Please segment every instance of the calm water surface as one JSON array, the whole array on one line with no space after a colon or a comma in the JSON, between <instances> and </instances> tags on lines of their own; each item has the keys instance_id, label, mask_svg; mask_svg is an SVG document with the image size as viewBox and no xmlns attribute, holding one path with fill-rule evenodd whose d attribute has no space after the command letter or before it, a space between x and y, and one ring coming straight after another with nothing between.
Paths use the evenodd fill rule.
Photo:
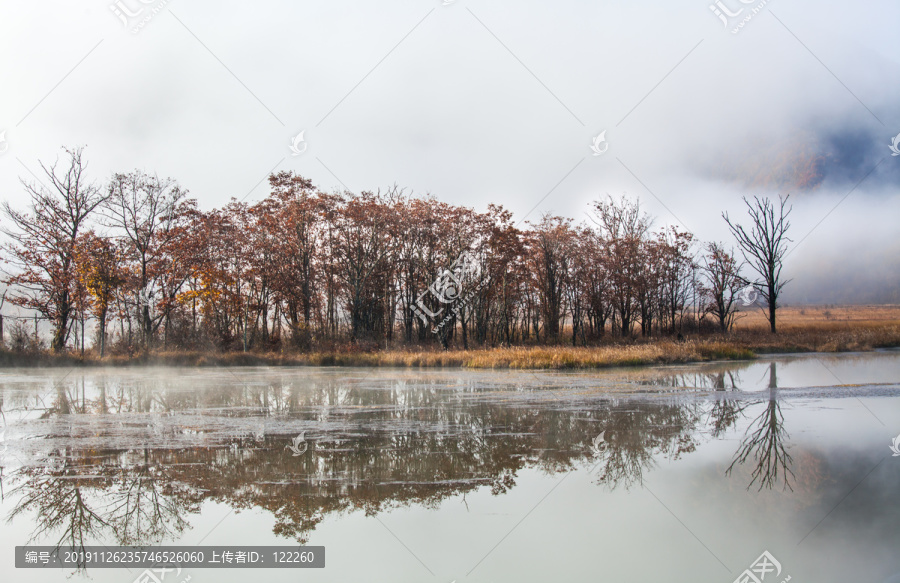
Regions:
<instances>
[{"instance_id":1,"label":"calm water surface","mask_svg":"<svg viewBox=\"0 0 900 583\"><path fill-rule=\"evenodd\" d=\"M328 565L320 570L235 570L187 569L163 583L262 581L518 582L541 581L695 581L732 583L766 551L780 564L781 573L766 573L763 582L810 581L900 582L900 460L889 447L900 432L900 351L862 354L786 356L755 361L576 373L312 368L20 370L0 371L0 553L0 581L95 581L133 583L141 569L17 570L12 565L13 546L26 544L187 545L325 545Z\"/></svg>"}]
</instances>

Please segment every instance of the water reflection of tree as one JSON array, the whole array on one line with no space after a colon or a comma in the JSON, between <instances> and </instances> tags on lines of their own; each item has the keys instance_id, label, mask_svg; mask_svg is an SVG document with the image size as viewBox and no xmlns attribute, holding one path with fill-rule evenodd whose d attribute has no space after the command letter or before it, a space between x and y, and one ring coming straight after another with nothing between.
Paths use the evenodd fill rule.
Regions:
<instances>
[{"instance_id":1,"label":"water reflection of tree","mask_svg":"<svg viewBox=\"0 0 900 583\"><path fill-rule=\"evenodd\" d=\"M629 489L633 484L642 484L644 471L652 467L656 458L663 457L678 459L681 455L694 451L699 443L696 430L703 414L698 403L629 403L623 407L611 407L602 425L604 429L604 443L600 446L596 464L597 481L611 489L621 486Z\"/></svg>"},{"instance_id":2,"label":"water reflection of tree","mask_svg":"<svg viewBox=\"0 0 900 583\"><path fill-rule=\"evenodd\" d=\"M195 489L182 482L171 480L166 467L149 464L149 449L144 449L144 463L119 471L108 466L103 468L104 472L112 482L111 487L107 490L109 502L107 507L108 521L120 545L141 545L158 543L178 536L189 526L183 515L197 512L202 495Z\"/></svg>"},{"instance_id":3,"label":"water reflection of tree","mask_svg":"<svg viewBox=\"0 0 900 583\"><path fill-rule=\"evenodd\" d=\"M127 455L120 452L77 451L67 447L48 457L45 464L22 466L10 477L16 484L9 494L19 499L7 518L11 521L22 514L32 515L34 526L28 543L55 537L55 547L81 550L88 545L111 541L123 545L141 545L156 544L175 537L188 527L184 515L198 512L202 495L165 475L165 467L150 465L148 449L144 451L144 463L128 464ZM107 462L99 466L88 465L99 455L107 458ZM85 566L79 563L78 571Z\"/></svg>"},{"instance_id":4,"label":"water reflection of tree","mask_svg":"<svg viewBox=\"0 0 900 583\"><path fill-rule=\"evenodd\" d=\"M58 466L31 466L23 468L14 476L24 478L23 482L17 486L9 494L13 496L21 496L7 519L11 521L18 515L28 512L34 513L35 528L28 542L35 541L57 532L61 533L55 545L79 548L83 547L86 541L99 536L109 525L90 504L89 497L83 489L84 481L72 476L73 472L66 464L66 452L61 452L61 456L48 463Z\"/></svg>"},{"instance_id":5,"label":"water reflection of tree","mask_svg":"<svg viewBox=\"0 0 900 583\"><path fill-rule=\"evenodd\" d=\"M742 465L752 458L754 464L748 489L758 482L758 491L764 488L773 488L779 481L783 481L783 489L793 490L790 481L794 476L791 466L793 461L784 442L789 437L784 427L784 420L777 394L777 376L776 363L772 362L769 366L768 400L760 415L755 418L748 428L730 466L725 473L729 476L736 465Z\"/></svg>"},{"instance_id":6,"label":"water reflection of tree","mask_svg":"<svg viewBox=\"0 0 900 583\"><path fill-rule=\"evenodd\" d=\"M121 414L142 445L131 449L106 450L66 448L63 465L25 466L11 476L21 497L10 518L32 511L37 518L34 537L60 531L67 546L78 546L95 537L121 544L151 544L176 537L189 527L187 519L208 499L239 509L263 508L275 517L274 533L303 543L326 516L359 510L371 515L399 506L417 505L433 507L447 499L483 487L498 495L512 488L520 471L532 467L551 474L579 467L593 468L598 482L611 489L641 484L645 472L661 457L675 459L696 449L709 422L715 435L736 424L743 405L730 397L714 403L677 398L652 401L629 399L592 402L589 408L569 409L546 401L523 399L512 403L483 398L475 381L454 386L454 399L447 399L447 389L432 382L397 381L381 390L364 390L337 379L318 379L302 384L277 377L267 384L217 387L215 391L171 389L172 383L104 381L85 389L84 382L57 389L47 415ZM292 436L267 434L266 423L277 425L278 419L333 425L327 432L308 431L309 450L301 457L290 456L283 448ZM203 446L183 433L192 429L169 416L216 408L218 416L232 417L233 426L206 437ZM738 382L729 371L711 371L701 382L727 394ZM606 438L597 455L592 454L591 440L603 430Z\"/></svg>"},{"instance_id":7,"label":"water reflection of tree","mask_svg":"<svg viewBox=\"0 0 900 583\"><path fill-rule=\"evenodd\" d=\"M771 362L768 368L768 398L765 408L750 424L726 474L730 476L734 469L749 462L753 464L749 488L756 484L761 488L772 488L783 480L783 489L793 489L790 483L794 476L791 466L793 460L787 451L786 442L788 435L784 427L784 421L777 393L777 363ZM715 390L715 399L709 412L710 433L713 438L720 438L743 417L747 408L759 403L738 397L736 393L742 381L739 367L729 366L708 371L673 374L662 377L662 382L669 386L687 388L709 388Z\"/></svg>"},{"instance_id":8,"label":"water reflection of tree","mask_svg":"<svg viewBox=\"0 0 900 583\"><path fill-rule=\"evenodd\" d=\"M738 421L743 415L748 403L734 396L734 392L739 390L739 383L741 379L739 372L733 370L710 373L709 377L712 385L715 390L715 396L709 416L711 427L711 435L715 438L722 438L728 429L735 426Z\"/></svg>"}]
</instances>

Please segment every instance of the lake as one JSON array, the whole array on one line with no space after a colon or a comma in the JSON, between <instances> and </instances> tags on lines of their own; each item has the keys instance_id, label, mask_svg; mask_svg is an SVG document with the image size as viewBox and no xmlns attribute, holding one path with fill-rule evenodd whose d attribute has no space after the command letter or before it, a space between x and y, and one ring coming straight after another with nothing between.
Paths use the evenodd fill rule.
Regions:
<instances>
[{"instance_id":1,"label":"lake","mask_svg":"<svg viewBox=\"0 0 900 583\"><path fill-rule=\"evenodd\" d=\"M856 354L776 356L750 361L578 372L309 368L226 368L7 369L0 373L3 430L0 436L0 544L7 559L0 564L0 581L94 581L133 583L142 569L14 569L11 552L16 545L313 545L327 548L325 569L230 570L189 568L165 575L164 582L323 581L447 582L646 581L839 581L900 582L900 458L890 448L900 431L900 350Z\"/></svg>"}]
</instances>

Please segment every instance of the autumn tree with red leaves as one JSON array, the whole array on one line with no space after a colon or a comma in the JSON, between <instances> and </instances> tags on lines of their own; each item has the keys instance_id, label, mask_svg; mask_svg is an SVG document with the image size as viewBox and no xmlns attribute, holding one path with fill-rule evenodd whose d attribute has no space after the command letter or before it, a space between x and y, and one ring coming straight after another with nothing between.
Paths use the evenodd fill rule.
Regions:
<instances>
[{"instance_id":1,"label":"autumn tree with red leaves","mask_svg":"<svg viewBox=\"0 0 900 583\"><path fill-rule=\"evenodd\" d=\"M48 184L22 182L29 200L29 209L25 211L16 210L7 202L3 203L3 213L11 224L2 231L10 240L3 246L8 262L16 270L4 279L4 283L15 290L8 298L13 304L38 311L53 324L51 347L54 352L60 352L66 344L75 317L79 283L76 267L77 241L91 215L106 200L102 190L88 181L85 172L87 165L83 157L83 148L64 149L67 158L66 167L61 167L58 161L48 167L41 163Z\"/></svg>"},{"instance_id":2,"label":"autumn tree with red leaves","mask_svg":"<svg viewBox=\"0 0 900 583\"><path fill-rule=\"evenodd\" d=\"M79 316L84 344L84 314L93 316L100 355L108 351L107 326L112 318L120 324L110 346L118 351L149 350L161 339L163 347L226 350L330 350L346 344L371 348L401 344L430 344L445 348L567 342L577 346L600 342L607 336L630 339L638 330L645 337L680 333L686 323L696 327L711 313L724 331L734 322L734 299L742 267L718 245L709 247L697 282L693 234L671 227L651 232L652 222L638 201L608 197L595 201L590 223L547 214L520 230L507 209L489 204L485 212L409 194L397 186L381 191L323 193L308 179L289 171L269 176L270 194L254 205L233 200L222 207L201 212L175 180L136 171L114 174L104 190L84 182L81 149L68 150L69 168L43 168L53 188L25 185L31 205L25 212L4 205L9 298L18 305L39 311L54 324L53 351L62 351ZM763 202L751 209L754 230L731 229L746 239L740 248L758 261L752 267L774 281L764 289L776 304L787 224L784 200L781 215ZM755 256L760 237L775 250Z\"/></svg>"},{"instance_id":3,"label":"autumn tree with red leaves","mask_svg":"<svg viewBox=\"0 0 900 583\"><path fill-rule=\"evenodd\" d=\"M107 224L122 238L131 274L130 288L134 308L145 345L148 349L161 324L168 324L178 293L191 275L190 222L196 207L195 201L186 198L188 194L172 178L162 179L136 170L126 174L116 174L110 182L104 209Z\"/></svg>"},{"instance_id":4,"label":"autumn tree with red leaves","mask_svg":"<svg viewBox=\"0 0 900 583\"><path fill-rule=\"evenodd\" d=\"M98 236L91 231L81 236L76 245L76 262L78 275L82 286L90 296L91 309L97 321L100 356L104 357L106 344L108 316L117 292L128 280L124 267L122 250L110 238Z\"/></svg>"}]
</instances>

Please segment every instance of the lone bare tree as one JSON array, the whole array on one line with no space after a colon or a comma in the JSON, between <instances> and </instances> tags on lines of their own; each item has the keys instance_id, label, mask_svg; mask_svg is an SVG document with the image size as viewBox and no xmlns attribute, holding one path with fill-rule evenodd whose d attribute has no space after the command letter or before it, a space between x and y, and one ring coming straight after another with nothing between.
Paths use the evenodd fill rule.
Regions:
<instances>
[{"instance_id":1,"label":"lone bare tree","mask_svg":"<svg viewBox=\"0 0 900 583\"><path fill-rule=\"evenodd\" d=\"M787 243L792 241L785 235L791 226L787 220L792 208L787 205L789 195L783 196L779 195L779 205L775 205L769 198L756 196L752 202L744 198L752 224L749 230L731 220L726 212L722 215L738 242L743 255L748 264L760 276L761 280L753 284L768 304L767 316L772 334L776 332L776 317L777 301L782 289L789 281L782 280L781 273L784 257L787 250Z\"/></svg>"}]
</instances>

